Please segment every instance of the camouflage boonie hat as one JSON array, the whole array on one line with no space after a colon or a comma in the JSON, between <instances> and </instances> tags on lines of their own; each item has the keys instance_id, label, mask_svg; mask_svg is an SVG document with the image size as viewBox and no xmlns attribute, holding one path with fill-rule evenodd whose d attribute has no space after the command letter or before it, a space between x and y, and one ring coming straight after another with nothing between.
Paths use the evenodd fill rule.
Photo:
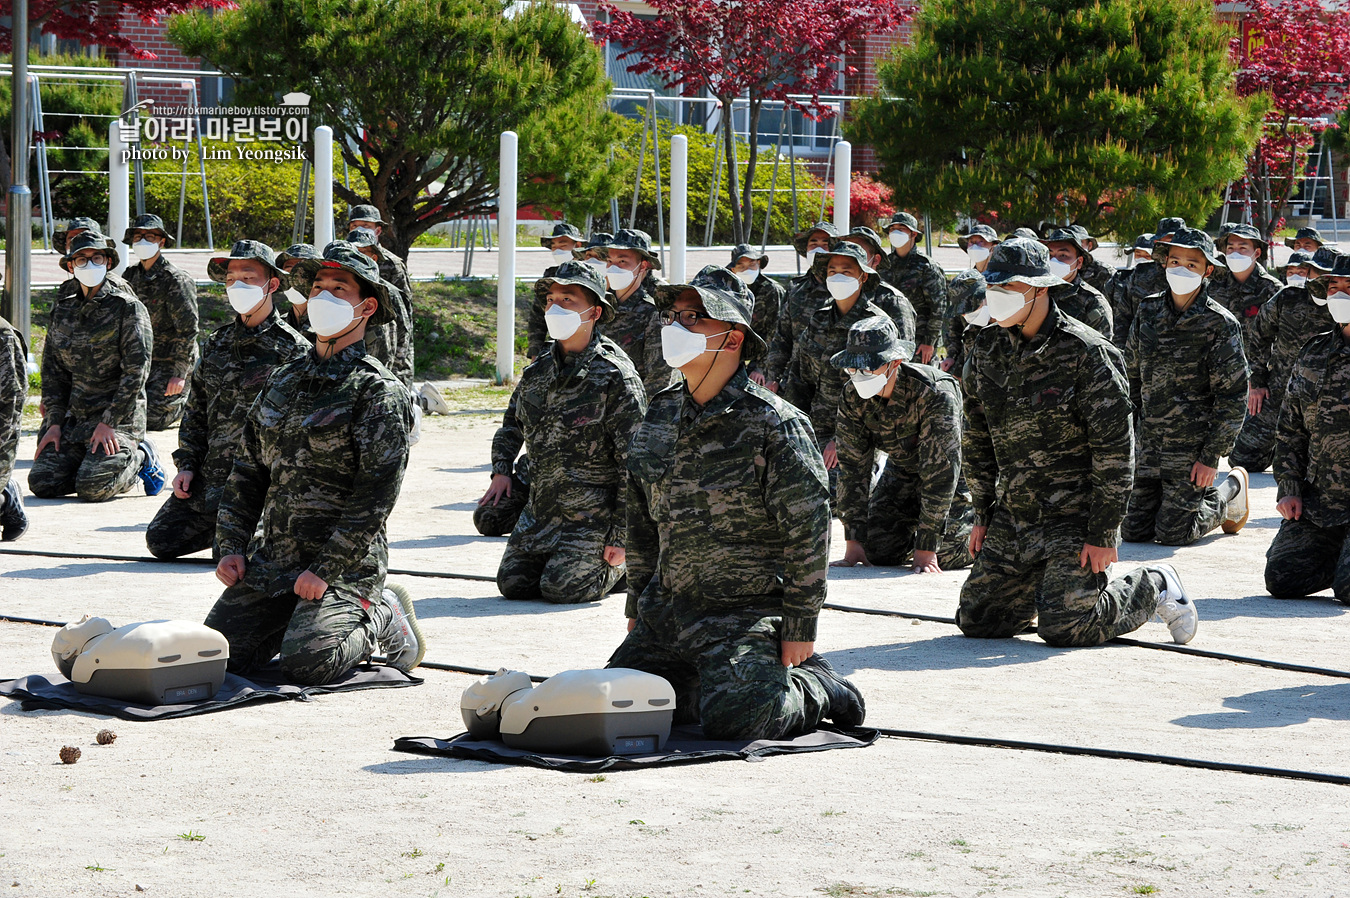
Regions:
<instances>
[{"instance_id":1,"label":"camouflage boonie hat","mask_svg":"<svg viewBox=\"0 0 1350 898\"><path fill-rule=\"evenodd\" d=\"M1217 252L1213 239L1203 230L1183 226L1175 231L1170 242L1155 243L1153 254L1155 260L1160 264L1165 265L1171 247L1187 248L1200 250L1209 264L1219 267L1225 267Z\"/></svg>"},{"instance_id":2,"label":"camouflage boonie hat","mask_svg":"<svg viewBox=\"0 0 1350 898\"><path fill-rule=\"evenodd\" d=\"M1308 288L1311 295L1319 299L1326 299L1328 292L1328 279L1333 278L1350 278L1350 255L1346 255L1337 253L1330 269L1326 270L1319 270L1315 277L1309 281Z\"/></svg>"},{"instance_id":3,"label":"camouflage boonie hat","mask_svg":"<svg viewBox=\"0 0 1350 898\"><path fill-rule=\"evenodd\" d=\"M132 232L136 230L153 231L164 238L164 243L166 247L173 244L174 238L165 230L164 223L160 216L151 214L144 214L136 217L125 231L121 242L128 246L132 245Z\"/></svg>"},{"instance_id":4,"label":"camouflage boonie hat","mask_svg":"<svg viewBox=\"0 0 1350 898\"><path fill-rule=\"evenodd\" d=\"M605 280L594 268L579 261L565 261L560 265L552 276L541 278L538 283L547 286L555 284L579 286L589 291L602 309L602 313L598 323L605 324L615 317L615 309L609 298Z\"/></svg>"},{"instance_id":5,"label":"camouflage boonie hat","mask_svg":"<svg viewBox=\"0 0 1350 898\"><path fill-rule=\"evenodd\" d=\"M966 251L969 243L969 237L978 236L995 245L1001 242L1000 238L996 232L991 226L984 224L976 224L970 228L967 234L958 236L957 241L958 245L962 251Z\"/></svg>"},{"instance_id":6,"label":"camouflage boonie hat","mask_svg":"<svg viewBox=\"0 0 1350 898\"><path fill-rule=\"evenodd\" d=\"M1325 273L1333 270L1337 260L1341 254L1331 247L1323 246L1313 253L1307 262L1308 266L1319 272Z\"/></svg>"},{"instance_id":7,"label":"camouflage boonie hat","mask_svg":"<svg viewBox=\"0 0 1350 898\"><path fill-rule=\"evenodd\" d=\"M355 246L360 247L379 246L379 239L375 232L368 228L361 227L350 229L345 238L345 241Z\"/></svg>"},{"instance_id":8,"label":"camouflage boonie hat","mask_svg":"<svg viewBox=\"0 0 1350 898\"><path fill-rule=\"evenodd\" d=\"M985 283L990 286L1000 286L1014 281L1039 288L1062 285L1064 281L1050 272L1048 251L1040 241L1014 237L1000 243L994 248L984 274Z\"/></svg>"},{"instance_id":9,"label":"camouflage boonie hat","mask_svg":"<svg viewBox=\"0 0 1350 898\"><path fill-rule=\"evenodd\" d=\"M1175 217L1170 217L1161 219L1157 230L1154 235L1155 242L1166 242L1171 239L1172 235L1178 231L1188 228L1183 218Z\"/></svg>"},{"instance_id":10,"label":"camouflage boonie hat","mask_svg":"<svg viewBox=\"0 0 1350 898\"><path fill-rule=\"evenodd\" d=\"M1021 239L1040 240L1039 236L1035 230L1025 227L1020 227L1011 232L1006 239Z\"/></svg>"},{"instance_id":11,"label":"camouflage boonie hat","mask_svg":"<svg viewBox=\"0 0 1350 898\"><path fill-rule=\"evenodd\" d=\"M109 257L107 267L109 272L119 266L120 258L114 241L106 237L95 229L90 229L79 234L71 240L67 251L59 261L60 267L68 272L72 272L71 263L76 252L86 249L97 249Z\"/></svg>"},{"instance_id":12,"label":"camouflage boonie hat","mask_svg":"<svg viewBox=\"0 0 1350 898\"><path fill-rule=\"evenodd\" d=\"M348 224L354 221L367 221L378 224L385 225L389 223L382 219L379 211L376 206L368 204L363 204L350 207L347 219Z\"/></svg>"},{"instance_id":13,"label":"camouflage boonie hat","mask_svg":"<svg viewBox=\"0 0 1350 898\"><path fill-rule=\"evenodd\" d=\"M74 230L89 231L102 234L101 224L89 217L76 217L68 221L65 229L53 231L52 240L54 249L64 253L69 232Z\"/></svg>"},{"instance_id":14,"label":"camouflage boonie hat","mask_svg":"<svg viewBox=\"0 0 1350 898\"><path fill-rule=\"evenodd\" d=\"M321 254L313 244L299 243L290 246L285 250L276 254L275 259L276 266L284 270L284 266L288 261L307 259L317 260L322 258Z\"/></svg>"},{"instance_id":15,"label":"camouflage boonie hat","mask_svg":"<svg viewBox=\"0 0 1350 898\"><path fill-rule=\"evenodd\" d=\"M903 226L915 232L917 236L922 236L924 231L916 217L908 212L898 211L893 214L886 229L888 232L898 226Z\"/></svg>"},{"instance_id":16,"label":"camouflage boonie hat","mask_svg":"<svg viewBox=\"0 0 1350 898\"><path fill-rule=\"evenodd\" d=\"M281 279L283 288L288 285L287 274L277 265L274 251L266 244L253 240L241 240L234 243L228 256L216 257L209 260L207 270L208 276L213 282L225 283L229 262L233 260L253 260L261 262L273 275Z\"/></svg>"},{"instance_id":17,"label":"camouflage boonie hat","mask_svg":"<svg viewBox=\"0 0 1350 898\"><path fill-rule=\"evenodd\" d=\"M708 315L717 321L744 326L746 333L746 342L742 352L742 361L758 359L767 349L765 342L754 330L751 323L754 310L754 296L739 277L725 268L710 265L704 267L688 284L680 285L661 284L653 288L655 304L660 311L670 310L676 301L690 291L695 292L701 300Z\"/></svg>"},{"instance_id":18,"label":"camouflage boonie hat","mask_svg":"<svg viewBox=\"0 0 1350 898\"><path fill-rule=\"evenodd\" d=\"M984 276L978 270L971 269L958 273L950 282L948 288L949 303L952 315L964 315L976 311L984 304L986 296L986 284Z\"/></svg>"},{"instance_id":19,"label":"camouflage boonie hat","mask_svg":"<svg viewBox=\"0 0 1350 898\"><path fill-rule=\"evenodd\" d=\"M864 226L854 227L848 234L840 236L840 241L855 242L862 241L873 254L879 256L884 255L885 251L880 236L871 228Z\"/></svg>"},{"instance_id":20,"label":"camouflage boonie hat","mask_svg":"<svg viewBox=\"0 0 1350 898\"><path fill-rule=\"evenodd\" d=\"M839 235L836 227L832 222L821 220L804 229L793 238L793 245L799 255L805 256L807 252L806 245L812 233L818 231L825 233L829 239L829 244L833 245Z\"/></svg>"},{"instance_id":21,"label":"camouflage boonie hat","mask_svg":"<svg viewBox=\"0 0 1350 898\"><path fill-rule=\"evenodd\" d=\"M1323 246L1326 242L1323 238L1318 229L1310 227L1305 227L1297 230L1296 234L1292 237L1288 237L1284 239L1284 244L1288 247L1293 247L1295 241L1301 239L1311 239L1317 242L1319 247Z\"/></svg>"},{"instance_id":22,"label":"camouflage boonie hat","mask_svg":"<svg viewBox=\"0 0 1350 898\"><path fill-rule=\"evenodd\" d=\"M1092 258L1091 252L1084 243L1081 235L1071 228L1054 228L1045 237L1040 238L1040 242L1048 247L1052 243L1069 243L1084 257L1088 259Z\"/></svg>"},{"instance_id":23,"label":"camouflage boonie hat","mask_svg":"<svg viewBox=\"0 0 1350 898\"><path fill-rule=\"evenodd\" d=\"M1278 267L1279 271L1284 271L1291 267L1307 267L1311 268L1311 262L1313 258L1313 254L1305 251L1294 251L1283 265Z\"/></svg>"},{"instance_id":24,"label":"camouflage boonie hat","mask_svg":"<svg viewBox=\"0 0 1350 898\"><path fill-rule=\"evenodd\" d=\"M767 253L748 244L738 244L731 250L731 265L736 264L741 258L748 258L759 263L758 268L762 269L768 265L768 258Z\"/></svg>"},{"instance_id":25,"label":"camouflage boonie hat","mask_svg":"<svg viewBox=\"0 0 1350 898\"><path fill-rule=\"evenodd\" d=\"M574 259L582 260L588 254L593 253L602 259L606 257L608 249L613 243L614 236L607 232L594 232L586 241L584 245L573 250Z\"/></svg>"},{"instance_id":26,"label":"camouflage boonie hat","mask_svg":"<svg viewBox=\"0 0 1350 898\"><path fill-rule=\"evenodd\" d=\"M880 282L880 278L878 272L868 264L867 257L864 249L856 244L839 241L831 249L820 252L814 257L811 272L821 281L825 281L829 260L833 257L848 258L857 263L862 271L867 277L862 288L866 291L876 289Z\"/></svg>"},{"instance_id":27,"label":"camouflage boonie hat","mask_svg":"<svg viewBox=\"0 0 1350 898\"><path fill-rule=\"evenodd\" d=\"M917 348L914 342L901 339L894 322L887 316L883 314L865 318L853 324L847 335L845 349L831 356L829 361L833 367L841 369L847 368L875 371L894 359L909 361Z\"/></svg>"},{"instance_id":28,"label":"camouflage boonie hat","mask_svg":"<svg viewBox=\"0 0 1350 898\"><path fill-rule=\"evenodd\" d=\"M354 246L344 241L333 241L325 247L322 259L316 260L304 259L298 262L291 277L300 277L312 285L317 274L324 269L335 269L345 271L355 276L367 292L375 294L378 304L377 309L368 322L368 326L377 326L395 320L388 291L380 278L378 264L363 254Z\"/></svg>"},{"instance_id":29,"label":"camouflage boonie hat","mask_svg":"<svg viewBox=\"0 0 1350 898\"><path fill-rule=\"evenodd\" d=\"M1074 224L1069 226L1068 230L1072 232L1078 237L1081 244L1088 249L1089 254L1097 249L1099 244L1096 238L1091 235L1084 226Z\"/></svg>"},{"instance_id":30,"label":"camouflage boonie hat","mask_svg":"<svg viewBox=\"0 0 1350 898\"><path fill-rule=\"evenodd\" d=\"M552 239L563 237L571 239L579 243L584 243L584 238L578 228L564 221L554 224L550 235L540 236L540 246L545 249L552 249Z\"/></svg>"},{"instance_id":31,"label":"camouflage boonie hat","mask_svg":"<svg viewBox=\"0 0 1350 898\"><path fill-rule=\"evenodd\" d=\"M1256 228L1249 224L1237 223L1226 225L1223 229L1217 242L1221 249L1226 248L1226 242L1229 237L1236 236L1259 244L1263 249L1268 248L1269 244Z\"/></svg>"},{"instance_id":32,"label":"camouflage boonie hat","mask_svg":"<svg viewBox=\"0 0 1350 898\"><path fill-rule=\"evenodd\" d=\"M1132 245L1132 251L1143 250L1149 250L1151 252L1155 244L1154 234L1139 234Z\"/></svg>"},{"instance_id":33,"label":"camouflage boonie hat","mask_svg":"<svg viewBox=\"0 0 1350 898\"><path fill-rule=\"evenodd\" d=\"M633 229L622 229L615 234L612 243L608 245L607 250L631 250L636 252L644 259L650 263L653 269L660 271L662 267L659 257L651 251L651 237L645 231Z\"/></svg>"}]
</instances>

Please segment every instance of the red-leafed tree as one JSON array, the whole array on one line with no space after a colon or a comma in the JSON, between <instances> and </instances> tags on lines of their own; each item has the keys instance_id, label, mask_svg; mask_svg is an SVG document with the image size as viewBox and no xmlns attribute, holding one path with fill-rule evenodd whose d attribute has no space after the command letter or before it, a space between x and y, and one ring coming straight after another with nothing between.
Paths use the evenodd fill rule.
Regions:
<instances>
[{"instance_id":1,"label":"red-leafed tree","mask_svg":"<svg viewBox=\"0 0 1350 898\"><path fill-rule=\"evenodd\" d=\"M1246 0L1245 34L1240 32L1231 41L1231 52L1239 64L1235 85L1239 95L1268 94L1272 103L1261 137L1248 162L1246 177L1236 188L1241 197L1251 201L1254 224L1269 238L1283 225L1287 205L1300 175L1308 163L1308 153L1319 131L1335 126L1333 117L1346 106L1350 72L1350 11L1315 0Z\"/></svg>"},{"instance_id":2,"label":"red-leafed tree","mask_svg":"<svg viewBox=\"0 0 1350 898\"><path fill-rule=\"evenodd\" d=\"M147 24L155 24L169 16L195 9L227 9L236 7L234 0L29 0L29 26L42 33L88 45L111 47L140 59L157 59L155 54L138 46L120 32L124 13L134 14ZM11 26L7 23L0 30L0 53L9 53L12 47ZM12 0L0 0L0 15L9 18L12 12Z\"/></svg>"},{"instance_id":3,"label":"red-leafed tree","mask_svg":"<svg viewBox=\"0 0 1350 898\"><path fill-rule=\"evenodd\" d=\"M677 88L689 96L705 91L720 101L734 239L739 243L746 237L757 156L752 150L743 180L736 165L732 102L742 98L748 100L748 132L756 136L764 102L781 102L817 121L834 113L818 98L837 89L838 74L855 74L855 68L841 65L852 46L869 34L888 32L910 15L910 8L899 0L647 0L656 17L650 20L601 2L600 8L607 20L593 24L595 38L624 44L619 60L631 60L629 72L659 76L667 88Z\"/></svg>"}]
</instances>

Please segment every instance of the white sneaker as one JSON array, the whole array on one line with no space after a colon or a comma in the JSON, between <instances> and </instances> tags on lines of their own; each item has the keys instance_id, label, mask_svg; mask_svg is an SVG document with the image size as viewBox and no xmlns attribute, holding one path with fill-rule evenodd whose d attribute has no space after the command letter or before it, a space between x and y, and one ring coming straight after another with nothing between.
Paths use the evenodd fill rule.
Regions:
<instances>
[{"instance_id":1,"label":"white sneaker","mask_svg":"<svg viewBox=\"0 0 1350 898\"><path fill-rule=\"evenodd\" d=\"M1245 468L1238 466L1232 468L1228 476L1236 480L1238 486L1238 490L1233 499L1227 503L1227 516L1221 524L1222 531L1227 534L1235 534L1241 531L1249 519L1250 510L1249 503L1249 474Z\"/></svg>"},{"instance_id":2,"label":"white sneaker","mask_svg":"<svg viewBox=\"0 0 1350 898\"><path fill-rule=\"evenodd\" d=\"M1165 564L1149 565L1147 570L1156 572L1162 576L1165 582L1165 589L1160 592L1155 617L1167 625L1175 643L1184 645L1192 640L1198 628L1198 612L1185 590L1177 573L1171 565Z\"/></svg>"},{"instance_id":3,"label":"white sneaker","mask_svg":"<svg viewBox=\"0 0 1350 898\"><path fill-rule=\"evenodd\" d=\"M424 383L418 393L424 402L424 406L429 413L441 415L451 415L451 409L437 388L430 383Z\"/></svg>"},{"instance_id":4,"label":"white sneaker","mask_svg":"<svg viewBox=\"0 0 1350 898\"><path fill-rule=\"evenodd\" d=\"M410 671L420 664L426 654L426 643L416 617L411 596L402 586L390 585L383 590L381 597L391 610L391 618L378 635L377 640L380 651L385 656L387 665L406 672Z\"/></svg>"},{"instance_id":5,"label":"white sneaker","mask_svg":"<svg viewBox=\"0 0 1350 898\"><path fill-rule=\"evenodd\" d=\"M409 433L409 446L415 445L420 441L421 433L421 424L423 416L423 411L421 405L416 403L412 406L413 418L413 425Z\"/></svg>"}]
</instances>

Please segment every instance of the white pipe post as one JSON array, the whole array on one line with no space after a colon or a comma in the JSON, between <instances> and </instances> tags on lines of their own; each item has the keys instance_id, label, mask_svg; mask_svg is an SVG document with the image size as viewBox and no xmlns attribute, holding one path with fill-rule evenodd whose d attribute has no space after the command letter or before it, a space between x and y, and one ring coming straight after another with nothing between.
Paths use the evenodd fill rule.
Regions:
<instances>
[{"instance_id":1,"label":"white pipe post","mask_svg":"<svg viewBox=\"0 0 1350 898\"><path fill-rule=\"evenodd\" d=\"M503 131L500 138L500 181L497 222L498 243L497 362L497 383L506 385L514 379L517 197L517 161L518 139L516 132Z\"/></svg>"},{"instance_id":2,"label":"white pipe post","mask_svg":"<svg viewBox=\"0 0 1350 898\"><path fill-rule=\"evenodd\" d=\"M671 137L670 187L670 268L669 277L672 283L681 284L686 282L688 203L688 137L678 134Z\"/></svg>"},{"instance_id":3,"label":"white pipe post","mask_svg":"<svg viewBox=\"0 0 1350 898\"><path fill-rule=\"evenodd\" d=\"M314 133L315 149L314 182L314 213L315 245L320 253L334 238L333 193L333 129L327 125L316 128Z\"/></svg>"},{"instance_id":4,"label":"white pipe post","mask_svg":"<svg viewBox=\"0 0 1350 898\"><path fill-rule=\"evenodd\" d=\"M129 146L122 138L120 130L120 120L114 118L109 127L109 173L110 177L108 234L115 240L120 242L129 225L130 218L129 171L130 167L128 163Z\"/></svg>"},{"instance_id":5,"label":"white pipe post","mask_svg":"<svg viewBox=\"0 0 1350 898\"><path fill-rule=\"evenodd\" d=\"M850 227L851 179L851 144L847 141L839 141L836 146L835 170L834 215L835 226L841 236L849 232Z\"/></svg>"}]
</instances>

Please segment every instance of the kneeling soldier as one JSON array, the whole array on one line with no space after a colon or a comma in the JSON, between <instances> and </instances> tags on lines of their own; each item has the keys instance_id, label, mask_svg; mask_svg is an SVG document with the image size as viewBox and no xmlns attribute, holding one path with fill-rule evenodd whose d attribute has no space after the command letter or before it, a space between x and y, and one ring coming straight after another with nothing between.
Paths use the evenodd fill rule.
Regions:
<instances>
[{"instance_id":1,"label":"kneeling soldier","mask_svg":"<svg viewBox=\"0 0 1350 898\"><path fill-rule=\"evenodd\" d=\"M512 490L512 466L523 444L531 461L531 482L527 500L508 542L497 573L498 588L507 599L541 599L558 604L597 601L609 593L624 572L623 477L629 442L646 409L645 393L635 367L615 342L596 331L611 320L615 312L599 274L582 262L564 262L548 280L545 322L553 341L523 373L492 443L494 481L479 505L494 504Z\"/></svg>"}]
</instances>

